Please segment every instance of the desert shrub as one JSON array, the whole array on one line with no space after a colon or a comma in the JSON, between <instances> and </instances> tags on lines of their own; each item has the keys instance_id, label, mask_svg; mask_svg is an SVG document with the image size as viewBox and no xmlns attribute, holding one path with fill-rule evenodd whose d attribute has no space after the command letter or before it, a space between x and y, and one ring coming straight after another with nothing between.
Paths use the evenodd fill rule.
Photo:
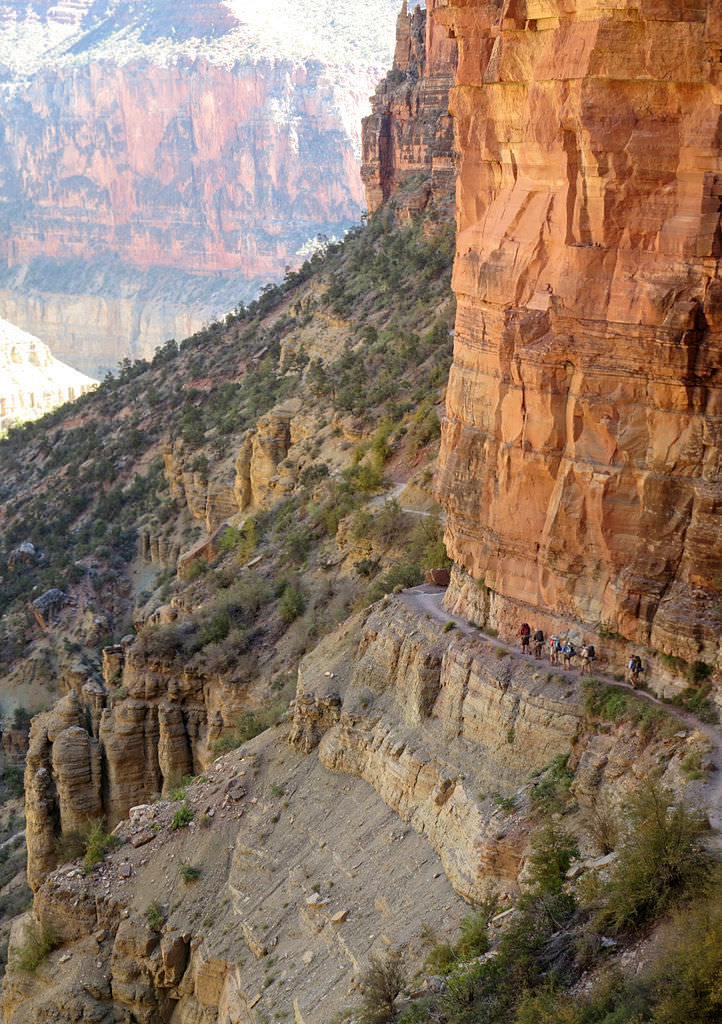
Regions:
<instances>
[{"instance_id":1,"label":"desert shrub","mask_svg":"<svg viewBox=\"0 0 722 1024\"><path fill-rule=\"evenodd\" d=\"M677 730L678 726L676 721L668 712L617 687L606 685L593 678L584 683L585 709L588 715L616 723L627 722L636 728L640 735L647 740L660 733L668 734Z\"/></svg>"},{"instance_id":2,"label":"desert shrub","mask_svg":"<svg viewBox=\"0 0 722 1024\"><path fill-rule=\"evenodd\" d=\"M60 940L54 929L49 925L44 925L34 919L25 927L23 942L19 947L10 950L13 964L19 969L26 972L33 973L50 952L60 945Z\"/></svg>"},{"instance_id":3,"label":"desert shrub","mask_svg":"<svg viewBox=\"0 0 722 1024\"><path fill-rule=\"evenodd\" d=\"M173 830L178 830L187 826L193 819L194 815L193 808L185 801L180 808L174 812L170 827Z\"/></svg>"},{"instance_id":4,"label":"desert shrub","mask_svg":"<svg viewBox=\"0 0 722 1024\"><path fill-rule=\"evenodd\" d=\"M697 660L691 663L688 672L688 677L690 684L694 686L706 680L712 673L712 666L702 661Z\"/></svg>"},{"instance_id":5,"label":"desert shrub","mask_svg":"<svg viewBox=\"0 0 722 1024\"><path fill-rule=\"evenodd\" d=\"M483 911L465 916L461 923L460 930L460 935L454 947L454 951L460 959L469 959L480 956L487 952L490 947L490 943L488 931L488 914Z\"/></svg>"},{"instance_id":6,"label":"desert shrub","mask_svg":"<svg viewBox=\"0 0 722 1024\"><path fill-rule=\"evenodd\" d=\"M27 733L28 733L32 716L28 710L28 709L23 706L19 706L14 709L12 728Z\"/></svg>"},{"instance_id":7,"label":"desert shrub","mask_svg":"<svg viewBox=\"0 0 722 1024\"><path fill-rule=\"evenodd\" d=\"M76 830L62 833L56 840L56 853L58 861L61 864L77 859L84 855L86 847L86 840L82 833Z\"/></svg>"},{"instance_id":8,"label":"desert shrub","mask_svg":"<svg viewBox=\"0 0 722 1024\"><path fill-rule=\"evenodd\" d=\"M207 619L201 625L199 635L199 643L201 647L205 647L211 644L217 644L226 639L229 633L231 626L231 621L229 613L225 610L221 609L216 611Z\"/></svg>"},{"instance_id":9,"label":"desert shrub","mask_svg":"<svg viewBox=\"0 0 722 1024\"><path fill-rule=\"evenodd\" d=\"M3 781L5 792L9 798L19 798L23 796L24 792L24 770L22 766L10 764L6 766L3 777Z\"/></svg>"},{"instance_id":10,"label":"desert shrub","mask_svg":"<svg viewBox=\"0 0 722 1024\"><path fill-rule=\"evenodd\" d=\"M390 569L373 583L366 596L366 603L371 604L378 600L388 593L392 593L398 589L403 589L420 585L423 581L423 575L419 566L411 563L400 563Z\"/></svg>"},{"instance_id":11,"label":"desert shrub","mask_svg":"<svg viewBox=\"0 0 722 1024\"><path fill-rule=\"evenodd\" d=\"M704 683L700 686L693 686L689 687L675 698L675 702L693 713L703 721L709 723L716 723L720 719L716 706L710 698L713 688L710 683Z\"/></svg>"},{"instance_id":12,"label":"desert shrub","mask_svg":"<svg viewBox=\"0 0 722 1024\"><path fill-rule=\"evenodd\" d=\"M508 814L512 813L515 809L516 803L514 797L507 797L497 792L491 793L491 798L495 804L503 813Z\"/></svg>"},{"instance_id":13,"label":"desert shrub","mask_svg":"<svg viewBox=\"0 0 722 1024\"><path fill-rule=\"evenodd\" d=\"M401 954L397 951L391 951L384 955L372 953L369 960L369 964L361 978L361 985L364 995L361 1013L362 1024L385 1024L393 1019L395 1000L401 992L405 983L405 969Z\"/></svg>"},{"instance_id":14,"label":"desert shrub","mask_svg":"<svg viewBox=\"0 0 722 1024\"><path fill-rule=\"evenodd\" d=\"M155 931L160 931L164 923L164 914L160 905L156 901L152 901L147 907L144 915L149 926Z\"/></svg>"},{"instance_id":15,"label":"desert shrub","mask_svg":"<svg viewBox=\"0 0 722 1024\"><path fill-rule=\"evenodd\" d=\"M608 801L596 800L592 808L583 815L584 826L594 841L601 855L609 854L616 848L619 836L618 811Z\"/></svg>"},{"instance_id":16,"label":"desert shrub","mask_svg":"<svg viewBox=\"0 0 722 1024\"><path fill-rule=\"evenodd\" d=\"M654 973L654 1024L677 1024L684 1021L696 1024L716 1024L722 1017L722 885L718 877L707 898L698 904L679 913L667 938L666 949Z\"/></svg>"},{"instance_id":17,"label":"desert shrub","mask_svg":"<svg viewBox=\"0 0 722 1024\"><path fill-rule=\"evenodd\" d=\"M88 831L83 840L85 852L83 868L88 873L104 859L106 853L118 845L118 840L106 832L102 821L96 821L90 825Z\"/></svg>"},{"instance_id":18,"label":"desert shrub","mask_svg":"<svg viewBox=\"0 0 722 1024\"><path fill-rule=\"evenodd\" d=\"M554 820L550 820L532 835L532 852L529 859L529 884L534 895L560 895L571 863L579 855L575 838Z\"/></svg>"},{"instance_id":19,"label":"desert shrub","mask_svg":"<svg viewBox=\"0 0 722 1024\"><path fill-rule=\"evenodd\" d=\"M189 883L197 880L201 874L201 869L187 862L182 862L179 869L180 876L184 882Z\"/></svg>"},{"instance_id":20,"label":"desert shrub","mask_svg":"<svg viewBox=\"0 0 722 1024\"><path fill-rule=\"evenodd\" d=\"M208 571L208 563L203 557L199 557L192 560L187 566L184 571L184 574L187 581L192 582L198 579Z\"/></svg>"},{"instance_id":21,"label":"desert shrub","mask_svg":"<svg viewBox=\"0 0 722 1024\"><path fill-rule=\"evenodd\" d=\"M531 801L535 807L545 813L560 809L566 801L574 775L568 767L569 754L556 756L537 778L530 792Z\"/></svg>"},{"instance_id":22,"label":"desert shrub","mask_svg":"<svg viewBox=\"0 0 722 1024\"><path fill-rule=\"evenodd\" d=\"M288 625L301 615L302 615L305 609L305 600L303 595L299 588L291 584L287 584L283 592L279 606L279 613L283 622Z\"/></svg>"},{"instance_id":23,"label":"desert shrub","mask_svg":"<svg viewBox=\"0 0 722 1024\"><path fill-rule=\"evenodd\" d=\"M604 908L600 915L598 927L620 931L637 929L655 920L678 900L700 890L709 879L712 862L702 840L709 826L698 813L674 802L672 793L648 779L633 798L628 813L627 832L608 890Z\"/></svg>"},{"instance_id":24,"label":"desert shrub","mask_svg":"<svg viewBox=\"0 0 722 1024\"><path fill-rule=\"evenodd\" d=\"M280 700L262 710L245 712L240 718L231 732L221 737L212 744L213 753L221 754L237 748L278 722L286 710L286 703Z\"/></svg>"}]
</instances>

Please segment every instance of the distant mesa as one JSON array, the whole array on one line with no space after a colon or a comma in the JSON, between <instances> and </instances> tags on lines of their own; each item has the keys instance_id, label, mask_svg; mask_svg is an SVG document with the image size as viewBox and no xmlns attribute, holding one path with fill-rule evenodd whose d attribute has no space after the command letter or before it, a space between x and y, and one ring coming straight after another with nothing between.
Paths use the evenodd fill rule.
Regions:
<instances>
[{"instance_id":1,"label":"distant mesa","mask_svg":"<svg viewBox=\"0 0 722 1024\"><path fill-rule=\"evenodd\" d=\"M38 418L59 405L77 398L97 385L97 381L55 358L47 345L37 338L5 320L0 320L0 431L14 423Z\"/></svg>"}]
</instances>

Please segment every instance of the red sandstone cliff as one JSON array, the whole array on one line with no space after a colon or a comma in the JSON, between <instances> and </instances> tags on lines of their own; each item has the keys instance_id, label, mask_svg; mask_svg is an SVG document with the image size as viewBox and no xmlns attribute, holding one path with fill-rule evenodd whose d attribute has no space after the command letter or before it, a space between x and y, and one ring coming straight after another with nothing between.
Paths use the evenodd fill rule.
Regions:
<instances>
[{"instance_id":1,"label":"red sandstone cliff","mask_svg":"<svg viewBox=\"0 0 722 1024\"><path fill-rule=\"evenodd\" d=\"M603 624L638 643L686 658L720 664L722 547L722 380L721 196L722 8L711 0L691 6L660 0L618 4L508 0L501 7L484 0L455 0L436 16L453 31L460 48L458 83L451 97L461 162L457 193L458 236L454 281L458 304L455 356L448 389L438 487L448 512L447 543L454 560L489 587L488 616L504 629L540 609L550 625Z\"/></svg>"},{"instance_id":2,"label":"red sandstone cliff","mask_svg":"<svg viewBox=\"0 0 722 1024\"><path fill-rule=\"evenodd\" d=\"M397 24L395 57L392 70L380 83L372 100L372 114L363 121L363 162L361 170L369 210L373 212L394 195L400 183L418 175L419 185L415 195L408 200L416 210L423 209L431 198L438 199L451 196L456 177L453 142L453 125L448 108L449 91L454 82L457 60L457 45L434 20L432 15L440 0L429 0L426 10L417 6L410 15L405 0Z\"/></svg>"}]
</instances>

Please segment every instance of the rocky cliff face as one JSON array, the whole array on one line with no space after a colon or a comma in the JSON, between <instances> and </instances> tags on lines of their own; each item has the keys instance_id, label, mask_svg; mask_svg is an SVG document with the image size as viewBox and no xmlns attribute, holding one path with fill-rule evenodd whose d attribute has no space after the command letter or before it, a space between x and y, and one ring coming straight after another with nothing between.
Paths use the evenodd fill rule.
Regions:
<instances>
[{"instance_id":1,"label":"rocky cliff face","mask_svg":"<svg viewBox=\"0 0 722 1024\"><path fill-rule=\"evenodd\" d=\"M32 10L23 5L4 5L0 14L0 63L6 84L1 117L0 178L2 185L0 262L13 314L20 325L46 337L50 319L70 323L54 337L58 354L68 360L77 341L72 335L85 318L101 345L94 353L84 352L83 366L114 365L125 352L147 356L156 342L189 333L173 321L169 305L173 292L192 318L191 328L249 298L261 282L278 277L316 233L338 234L359 217L364 202L357 164L360 148L359 123L369 95L390 56L397 0L375 0L369 21L350 14L334 21L335 3L309 5L302 18L285 3L263 11L216 2L172 4L156 0L150 6L79 3ZM160 277L171 283L164 301L158 294ZM187 275L196 276L190 288L182 286Z\"/></svg>"},{"instance_id":2,"label":"rocky cliff face","mask_svg":"<svg viewBox=\"0 0 722 1024\"><path fill-rule=\"evenodd\" d=\"M400 182L418 177L418 188L405 197L403 208L406 215L424 208L430 199L448 199L453 191L455 180L453 125L448 109L449 90L454 83L457 59L457 45L436 22L432 14L439 5L438 0L430 0L426 8L417 7L409 14L406 0L397 22L395 57L392 70L378 86L372 100L372 114L363 121L363 162L361 170L369 210L373 212L396 194Z\"/></svg>"},{"instance_id":3,"label":"rocky cliff face","mask_svg":"<svg viewBox=\"0 0 722 1024\"><path fill-rule=\"evenodd\" d=\"M489 620L509 631L540 608L563 629L576 622L597 627L687 660L720 664L722 531L720 460L722 285L719 275L722 165L719 144L722 27L717 4L706 2L684 11L670 3L581 4L453 2L436 16L451 29L460 47L458 84L451 97L461 161L457 193L458 233L454 283L458 304L455 356L448 389L438 487L448 512L446 542L455 561L490 589Z\"/></svg>"},{"instance_id":4,"label":"rocky cliff face","mask_svg":"<svg viewBox=\"0 0 722 1024\"><path fill-rule=\"evenodd\" d=\"M54 358L49 348L38 339L20 330L7 321L0 320L0 430L15 421L22 421L39 417L62 403L75 399L93 387L97 382Z\"/></svg>"},{"instance_id":5,"label":"rocky cliff face","mask_svg":"<svg viewBox=\"0 0 722 1024\"><path fill-rule=\"evenodd\" d=\"M212 744L246 707L253 688L237 688L228 676L208 677L168 658L148 657L118 645L104 650L104 679L91 676L75 680L73 687L52 710L33 719L26 769L26 807L28 838L28 881L35 888L56 864L58 836L77 831L102 818L113 828L133 806L178 787L184 778L201 773L213 759Z\"/></svg>"},{"instance_id":6,"label":"rocky cliff face","mask_svg":"<svg viewBox=\"0 0 722 1024\"><path fill-rule=\"evenodd\" d=\"M301 661L292 722L278 726L213 764L185 790L188 827L173 826L176 800L137 806L115 832L122 846L89 876L77 864L61 867L37 888L33 915L54 929L64 945L32 975L11 966L4 986L3 1009L5 1022L109 1020L123 1011L139 1021L218 1020L247 1024L270 1012L320 1024L358 999L358 979L371 949L404 947L410 969L424 960L423 930L433 926L439 939L451 932L467 906L495 887L504 901L516 888L536 814L534 788L551 784L549 763L566 756L575 804L564 821L579 831L583 857L598 853L583 815L600 807L616 808L644 774L661 767L665 785L683 786L680 763L699 742L673 719L655 735L624 721L600 723L587 711L579 681L543 671L539 662L514 656L473 632L454 632L421 611L413 591L348 620ZM97 711L78 721L79 701L66 697L51 716L34 722L33 745L51 744L50 767L29 769L29 792L53 779L58 801L56 816L69 826L99 810L92 779L112 776L87 730ZM131 786L169 747L137 722L129 732L116 732L117 749L125 751L124 775ZM183 881L181 865L197 865L200 875L192 885ZM99 745L110 762L102 711ZM106 657L106 675L113 675L117 651ZM22 918L14 927L13 944L22 944ZM29 817L29 846L40 835Z\"/></svg>"}]
</instances>

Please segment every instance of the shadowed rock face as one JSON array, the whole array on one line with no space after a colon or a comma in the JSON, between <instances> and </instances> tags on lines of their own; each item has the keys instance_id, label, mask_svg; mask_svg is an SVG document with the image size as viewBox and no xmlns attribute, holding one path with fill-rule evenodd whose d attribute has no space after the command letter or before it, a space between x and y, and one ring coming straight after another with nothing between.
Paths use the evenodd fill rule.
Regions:
<instances>
[{"instance_id":1,"label":"shadowed rock face","mask_svg":"<svg viewBox=\"0 0 722 1024\"><path fill-rule=\"evenodd\" d=\"M455 356L448 389L438 487L448 512L446 542L455 561L492 590L491 615L503 629L518 621L519 608L544 608L570 622L604 623L631 640L693 660L719 663L722 486L720 482L722 291L719 275L722 162L719 143L721 90L722 18L718 5L707 1L684 9L672 2L568 3L510 0L501 6L474 0L436 13L456 36L460 50L458 83L451 97L461 161L457 190L458 244L454 283L458 304Z\"/></svg>"},{"instance_id":2,"label":"shadowed rock face","mask_svg":"<svg viewBox=\"0 0 722 1024\"><path fill-rule=\"evenodd\" d=\"M363 162L361 170L369 210L373 212L394 196L400 183L416 175L421 179L418 190L405 200L411 213L425 208L430 198L441 199L453 194L455 175L452 120L448 108L449 91L454 81L457 58L457 45L435 21L432 15L439 0L429 0L426 9L417 7L409 14L405 3L397 21L396 48L392 70L378 86L372 101L372 114L363 121Z\"/></svg>"}]
</instances>

